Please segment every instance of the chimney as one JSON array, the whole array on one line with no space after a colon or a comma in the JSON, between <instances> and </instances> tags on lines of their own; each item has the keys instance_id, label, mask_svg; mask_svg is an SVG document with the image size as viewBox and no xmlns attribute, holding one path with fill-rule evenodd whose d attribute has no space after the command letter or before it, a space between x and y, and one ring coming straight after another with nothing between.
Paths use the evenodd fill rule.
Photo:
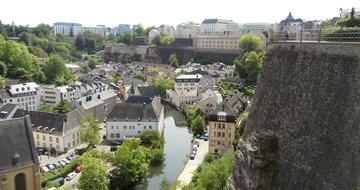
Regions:
<instances>
[{"instance_id":1,"label":"chimney","mask_svg":"<svg viewBox=\"0 0 360 190\"><path fill-rule=\"evenodd\" d=\"M98 94L97 98L100 99L100 94Z\"/></svg>"}]
</instances>

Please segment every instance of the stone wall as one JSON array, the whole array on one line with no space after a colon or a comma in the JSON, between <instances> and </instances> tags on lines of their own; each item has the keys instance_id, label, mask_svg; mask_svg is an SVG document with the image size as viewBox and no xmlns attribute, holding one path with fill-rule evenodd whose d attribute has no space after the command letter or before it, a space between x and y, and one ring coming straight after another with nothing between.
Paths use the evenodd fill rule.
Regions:
<instances>
[{"instance_id":1,"label":"stone wall","mask_svg":"<svg viewBox=\"0 0 360 190\"><path fill-rule=\"evenodd\" d=\"M247 152L245 147L247 143L240 144L235 157L235 166L233 174L227 189L297 189L301 190L309 189L344 190L360 188L360 44L334 43L271 43L265 59L265 63L258 82L256 93L253 100L248 121L244 133L243 142L249 142L249 139L254 138L254 133L260 133L264 131L272 131L277 140L278 146L273 166L272 179L267 187L260 186L267 181L256 180L248 177L255 171L254 167L246 167L240 164L252 160L251 156L243 157ZM242 180L247 180L244 184Z\"/></svg>"}]
</instances>

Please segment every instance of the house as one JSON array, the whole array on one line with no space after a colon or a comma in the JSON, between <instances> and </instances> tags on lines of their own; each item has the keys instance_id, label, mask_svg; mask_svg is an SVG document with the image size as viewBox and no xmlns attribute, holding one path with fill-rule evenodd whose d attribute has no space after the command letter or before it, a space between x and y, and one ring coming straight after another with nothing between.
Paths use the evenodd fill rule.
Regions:
<instances>
[{"instance_id":1,"label":"house","mask_svg":"<svg viewBox=\"0 0 360 190\"><path fill-rule=\"evenodd\" d=\"M29 83L18 84L14 85L6 86L6 88L0 90L0 100L3 104L10 103L16 104L20 106L20 108L28 110L36 110L39 108L40 104L40 86L37 84L33 82L29 82Z\"/></svg>"},{"instance_id":2,"label":"house","mask_svg":"<svg viewBox=\"0 0 360 190\"><path fill-rule=\"evenodd\" d=\"M32 125L32 132L35 142L36 147L55 148L56 151L61 152L65 152L81 143L79 134L80 120L84 117L78 110L74 110L70 112L65 114L53 113L38 111L29 111L18 109L12 118L21 118L29 114Z\"/></svg>"},{"instance_id":3,"label":"house","mask_svg":"<svg viewBox=\"0 0 360 190\"><path fill-rule=\"evenodd\" d=\"M113 109L108 116L106 122L106 135L108 140L123 140L129 137L140 137L141 132L149 130L161 132L163 124L164 114L164 108L161 104L161 101L159 97L155 97L150 101L150 97L145 97L142 99L138 97L132 100L130 96L129 98L132 102L118 103L116 104Z\"/></svg>"},{"instance_id":4,"label":"house","mask_svg":"<svg viewBox=\"0 0 360 190\"><path fill-rule=\"evenodd\" d=\"M17 118L16 119L6 120L0 121L0 148L1 152L0 157L0 176L1 180L0 187L1 190L22 190L26 189L31 190L37 190L41 189L39 165L39 161L36 152L34 141L31 130L31 124L29 116Z\"/></svg>"},{"instance_id":5,"label":"house","mask_svg":"<svg viewBox=\"0 0 360 190\"><path fill-rule=\"evenodd\" d=\"M41 99L44 105L54 106L60 102L61 101L65 100L69 102L76 100L81 97L81 89L74 86L64 86L56 87L53 85L42 85L41 88L40 92L41 94Z\"/></svg>"},{"instance_id":6,"label":"house","mask_svg":"<svg viewBox=\"0 0 360 190\"><path fill-rule=\"evenodd\" d=\"M238 90L236 90L227 95L226 99L227 99L228 104L235 114L238 116L245 110L248 105L248 101L244 94Z\"/></svg>"},{"instance_id":7,"label":"house","mask_svg":"<svg viewBox=\"0 0 360 190\"><path fill-rule=\"evenodd\" d=\"M233 144L235 139L236 127L236 120L237 116L230 107L226 99L214 109L209 115L209 152L218 155L222 155L228 150L233 148Z\"/></svg>"},{"instance_id":8,"label":"house","mask_svg":"<svg viewBox=\"0 0 360 190\"><path fill-rule=\"evenodd\" d=\"M116 102L117 98L117 94L111 90L110 86L108 87L103 87L95 91L95 93L82 97L75 101L71 102L71 104L74 109L78 109L83 115L90 114L92 114L97 120L102 121L105 119L106 115L110 113Z\"/></svg>"},{"instance_id":9,"label":"house","mask_svg":"<svg viewBox=\"0 0 360 190\"><path fill-rule=\"evenodd\" d=\"M8 103L4 105L0 108L0 120L5 120L13 118L13 116L15 113L18 108L19 110L19 106L15 104L9 103Z\"/></svg>"}]
</instances>

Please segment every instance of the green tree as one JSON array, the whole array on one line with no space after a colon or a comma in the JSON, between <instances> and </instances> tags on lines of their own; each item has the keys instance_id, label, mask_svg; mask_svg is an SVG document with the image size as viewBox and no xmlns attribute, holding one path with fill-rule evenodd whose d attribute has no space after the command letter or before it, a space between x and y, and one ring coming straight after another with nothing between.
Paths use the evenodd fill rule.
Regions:
<instances>
[{"instance_id":1,"label":"green tree","mask_svg":"<svg viewBox=\"0 0 360 190\"><path fill-rule=\"evenodd\" d=\"M51 55L47 61L46 62L44 69L44 73L47 78L48 83L53 83L56 79L61 78L63 78L65 74L67 69L65 65L65 60L64 62L63 58L58 55Z\"/></svg>"},{"instance_id":2,"label":"green tree","mask_svg":"<svg viewBox=\"0 0 360 190\"><path fill-rule=\"evenodd\" d=\"M60 187L60 184L57 182L52 181L48 181L46 184L46 188L50 188L55 187L56 188Z\"/></svg>"},{"instance_id":3,"label":"green tree","mask_svg":"<svg viewBox=\"0 0 360 190\"><path fill-rule=\"evenodd\" d=\"M75 41L75 46L77 50L84 51L85 49L86 42L85 39L84 35L81 33L79 33L76 38Z\"/></svg>"},{"instance_id":4,"label":"green tree","mask_svg":"<svg viewBox=\"0 0 360 190\"><path fill-rule=\"evenodd\" d=\"M164 35L161 40L161 44L164 45L169 46L167 45L171 45L172 42L170 37L168 35Z\"/></svg>"},{"instance_id":5,"label":"green tree","mask_svg":"<svg viewBox=\"0 0 360 190\"><path fill-rule=\"evenodd\" d=\"M255 50L260 47L261 43L261 38L253 35L247 34L240 37L239 44L239 48L240 48L246 51L246 52L250 52Z\"/></svg>"},{"instance_id":6,"label":"green tree","mask_svg":"<svg viewBox=\"0 0 360 190\"><path fill-rule=\"evenodd\" d=\"M118 75L116 75L112 80L113 83L117 85L121 80L121 77Z\"/></svg>"},{"instance_id":7,"label":"green tree","mask_svg":"<svg viewBox=\"0 0 360 190\"><path fill-rule=\"evenodd\" d=\"M140 137L142 145L153 148L163 148L164 141L163 137L158 133L160 132L155 131L147 130L149 131L144 131L141 133L141 137Z\"/></svg>"},{"instance_id":8,"label":"green tree","mask_svg":"<svg viewBox=\"0 0 360 190\"><path fill-rule=\"evenodd\" d=\"M207 152L204 158L204 163L212 163L214 161L214 157L213 154L208 152L208 154Z\"/></svg>"},{"instance_id":9,"label":"green tree","mask_svg":"<svg viewBox=\"0 0 360 190\"><path fill-rule=\"evenodd\" d=\"M52 108L50 106L46 105L42 105L37 109L40 111L49 112L53 112Z\"/></svg>"},{"instance_id":10,"label":"green tree","mask_svg":"<svg viewBox=\"0 0 360 190\"><path fill-rule=\"evenodd\" d=\"M7 67L4 62L0 61L0 76L5 77L7 73Z\"/></svg>"},{"instance_id":11,"label":"green tree","mask_svg":"<svg viewBox=\"0 0 360 190\"><path fill-rule=\"evenodd\" d=\"M47 37L51 35L51 29L50 25L44 24L43 23L38 25L33 29L33 34L34 34L38 37L45 38L43 37Z\"/></svg>"},{"instance_id":12,"label":"green tree","mask_svg":"<svg viewBox=\"0 0 360 190\"><path fill-rule=\"evenodd\" d=\"M169 57L168 62L169 60L169 63L172 67L177 68L179 65L177 58L177 55L174 53L172 53Z\"/></svg>"},{"instance_id":13,"label":"green tree","mask_svg":"<svg viewBox=\"0 0 360 190\"><path fill-rule=\"evenodd\" d=\"M234 61L236 70L240 77L245 79L249 82L252 83L256 83L258 76L260 73L265 55L264 51L259 53L253 52L246 52L241 59L237 59Z\"/></svg>"},{"instance_id":14,"label":"green tree","mask_svg":"<svg viewBox=\"0 0 360 190\"><path fill-rule=\"evenodd\" d=\"M133 39L133 33L129 32L124 32L126 33L123 33L120 37L118 41L119 42L129 45L132 43Z\"/></svg>"},{"instance_id":15,"label":"green tree","mask_svg":"<svg viewBox=\"0 0 360 190\"><path fill-rule=\"evenodd\" d=\"M34 55L39 58L44 58L48 57L48 54L41 49L41 48L34 46L29 46L27 47L29 52L30 53Z\"/></svg>"},{"instance_id":16,"label":"green tree","mask_svg":"<svg viewBox=\"0 0 360 190\"><path fill-rule=\"evenodd\" d=\"M171 182L165 177L163 177L161 182L160 187L161 187L160 190L170 190L171 188Z\"/></svg>"},{"instance_id":17,"label":"green tree","mask_svg":"<svg viewBox=\"0 0 360 190\"><path fill-rule=\"evenodd\" d=\"M204 134L205 130L205 122L204 117L201 117L200 115L198 116L192 121L191 130L193 134L193 136L202 136L200 135Z\"/></svg>"},{"instance_id":18,"label":"green tree","mask_svg":"<svg viewBox=\"0 0 360 190\"><path fill-rule=\"evenodd\" d=\"M33 36L31 33L27 32L22 32L21 34L20 32L19 38L19 42L23 42L28 46L32 44L32 40Z\"/></svg>"},{"instance_id":19,"label":"green tree","mask_svg":"<svg viewBox=\"0 0 360 190\"><path fill-rule=\"evenodd\" d=\"M138 24L135 30L135 35L138 36L145 36L145 30L143 26L141 25L143 24Z\"/></svg>"},{"instance_id":20,"label":"green tree","mask_svg":"<svg viewBox=\"0 0 360 190\"><path fill-rule=\"evenodd\" d=\"M6 79L4 77L0 77L0 88L3 88L4 87L6 83Z\"/></svg>"},{"instance_id":21,"label":"green tree","mask_svg":"<svg viewBox=\"0 0 360 190\"><path fill-rule=\"evenodd\" d=\"M109 182L107 169L99 160L95 159L93 159L84 169L84 170L81 175L79 181L79 189L84 190L107 190L108 188Z\"/></svg>"},{"instance_id":22,"label":"green tree","mask_svg":"<svg viewBox=\"0 0 360 190\"><path fill-rule=\"evenodd\" d=\"M88 73L90 70L89 66L87 65L89 64L83 64L79 67L81 67L81 71L85 73Z\"/></svg>"},{"instance_id":23,"label":"green tree","mask_svg":"<svg viewBox=\"0 0 360 190\"><path fill-rule=\"evenodd\" d=\"M95 145L100 143L100 137L99 126L98 122L94 117L93 115L89 114L87 114L80 122L80 139L83 143L84 142L88 143L88 147L94 147Z\"/></svg>"},{"instance_id":24,"label":"green tree","mask_svg":"<svg viewBox=\"0 0 360 190\"><path fill-rule=\"evenodd\" d=\"M88 62L88 65L91 70L95 69L96 67L96 60L94 58L90 58Z\"/></svg>"},{"instance_id":25,"label":"green tree","mask_svg":"<svg viewBox=\"0 0 360 190\"><path fill-rule=\"evenodd\" d=\"M110 172L111 176L110 181L110 189L128 189L147 176L149 171L149 166L145 152L145 148L140 145L141 141L138 139L130 139L126 141L125 140L124 144L119 147L115 154L115 159L113 164L115 165L115 169Z\"/></svg>"},{"instance_id":26,"label":"green tree","mask_svg":"<svg viewBox=\"0 0 360 190\"><path fill-rule=\"evenodd\" d=\"M68 101L64 100L61 101L53 108L54 112L59 113L60 113L64 114L69 112L72 111L71 106Z\"/></svg>"},{"instance_id":27,"label":"green tree","mask_svg":"<svg viewBox=\"0 0 360 190\"><path fill-rule=\"evenodd\" d=\"M145 75L142 73L137 73L132 77L138 79L145 81L143 80L145 80Z\"/></svg>"},{"instance_id":28,"label":"green tree","mask_svg":"<svg viewBox=\"0 0 360 190\"><path fill-rule=\"evenodd\" d=\"M159 92L160 96L163 98L165 98L166 94L166 90L169 89L174 89L175 81L165 76L163 76L158 78L157 77L154 81L154 85L155 87Z\"/></svg>"}]
</instances>

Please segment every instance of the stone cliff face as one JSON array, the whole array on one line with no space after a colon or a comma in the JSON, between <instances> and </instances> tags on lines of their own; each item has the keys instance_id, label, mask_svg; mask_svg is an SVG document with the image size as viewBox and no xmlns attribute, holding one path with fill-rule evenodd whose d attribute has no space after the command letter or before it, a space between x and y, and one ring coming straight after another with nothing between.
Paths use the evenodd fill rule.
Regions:
<instances>
[{"instance_id":1,"label":"stone cliff face","mask_svg":"<svg viewBox=\"0 0 360 190\"><path fill-rule=\"evenodd\" d=\"M244 132L243 141L240 141L234 160L234 171L227 189L314 189L357 189L360 185L360 44L306 43L299 44L293 43L272 43L269 48L263 70L260 77L247 124ZM258 147L254 153L253 147Z\"/></svg>"}]
</instances>

